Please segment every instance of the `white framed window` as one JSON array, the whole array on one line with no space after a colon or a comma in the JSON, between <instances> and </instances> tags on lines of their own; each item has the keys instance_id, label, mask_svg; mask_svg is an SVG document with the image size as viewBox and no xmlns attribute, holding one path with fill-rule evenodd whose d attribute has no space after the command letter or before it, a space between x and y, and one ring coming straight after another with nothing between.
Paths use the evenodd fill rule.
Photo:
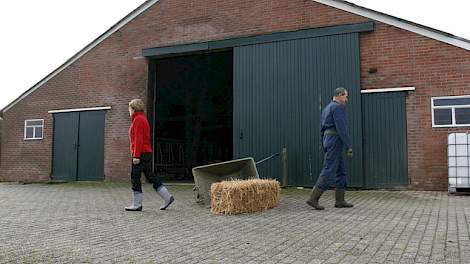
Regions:
<instances>
[{"instance_id":1,"label":"white framed window","mask_svg":"<svg viewBox=\"0 0 470 264\"><path fill-rule=\"evenodd\" d=\"M44 120L42 119L32 119L28 120L25 120L24 125L24 139L27 140L43 139Z\"/></svg>"},{"instance_id":2,"label":"white framed window","mask_svg":"<svg viewBox=\"0 0 470 264\"><path fill-rule=\"evenodd\" d=\"M436 97L431 97L432 117L432 127L459 127L470 126L470 94L465 96L458 96Z\"/></svg>"}]
</instances>

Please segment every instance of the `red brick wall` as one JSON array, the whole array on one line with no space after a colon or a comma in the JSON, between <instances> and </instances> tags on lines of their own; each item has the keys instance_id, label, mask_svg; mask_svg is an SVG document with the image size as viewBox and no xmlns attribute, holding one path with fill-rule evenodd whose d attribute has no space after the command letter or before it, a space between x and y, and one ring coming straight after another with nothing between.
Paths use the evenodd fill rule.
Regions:
<instances>
[{"instance_id":1,"label":"red brick wall","mask_svg":"<svg viewBox=\"0 0 470 264\"><path fill-rule=\"evenodd\" d=\"M9 180L47 180L51 170L52 129L52 117L47 110L102 106L112 106L106 117L105 144L105 179L127 179L129 172L129 161L127 131L128 123L127 102L134 97L146 98L147 61L141 57L141 49L146 48L246 36L301 29L364 22L368 19L310 1L301 0L259 1L215 1L162 0L129 23L40 88L5 113L5 126L9 128L4 137L3 154L0 175ZM466 94L470 92L469 83L470 52L401 30L378 23L375 32L361 34L361 47L362 87L366 89L403 86L415 86L418 91L410 93L407 104L408 117L409 171L413 186L428 189L446 189L446 158L445 143L446 129L431 129L430 96ZM24 118L45 118L45 140L24 142L22 138ZM366 71L372 67L378 68L378 72L372 75Z\"/></svg>"},{"instance_id":2,"label":"red brick wall","mask_svg":"<svg viewBox=\"0 0 470 264\"><path fill-rule=\"evenodd\" d=\"M412 86L416 88L416 92L410 92L407 101L408 153L408 169L412 188L430 190L434 189L443 190L447 189L447 134L451 131L467 131L468 128L457 129L437 128L432 128L431 105L431 96L470 95L470 52L462 49L384 24L377 23L376 32L361 34L361 89ZM369 74L368 68L377 68L377 73Z\"/></svg>"}]
</instances>

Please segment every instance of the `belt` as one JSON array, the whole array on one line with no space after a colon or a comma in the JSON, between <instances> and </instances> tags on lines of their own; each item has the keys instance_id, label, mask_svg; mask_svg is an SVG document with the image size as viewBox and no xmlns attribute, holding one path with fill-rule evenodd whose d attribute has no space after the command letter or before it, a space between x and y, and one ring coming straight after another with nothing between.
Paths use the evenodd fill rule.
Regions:
<instances>
[{"instance_id":1,"label":"belt","mask_svg":"<svg viewBox=\"0 0 470 264\"><path fill-rule=\"evenodd\" d=\"M337 135L337 133L335 129L327 129L324 131L324 135Z\"/></svg>"}]
</instances>

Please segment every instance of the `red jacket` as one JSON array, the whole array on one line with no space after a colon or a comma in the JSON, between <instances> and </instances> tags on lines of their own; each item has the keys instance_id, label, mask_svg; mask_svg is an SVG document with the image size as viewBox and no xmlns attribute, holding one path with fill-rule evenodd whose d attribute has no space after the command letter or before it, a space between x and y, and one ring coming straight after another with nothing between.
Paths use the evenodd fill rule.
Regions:
<instances>
[{"instance_id":1,"label":"red jacket","mask_svg":"<svg viewBox=\"0 0 470 264\"><path fill-rule=\"evenodd\" d=\"M129 131L130 148L132 157L135 158L140 158L141 153L145 153L152 152L152 149L150 143L150 129L149 124L146 118L142 112L134 112L132 116L132 122Z\"/></svg>"}]
</instances>

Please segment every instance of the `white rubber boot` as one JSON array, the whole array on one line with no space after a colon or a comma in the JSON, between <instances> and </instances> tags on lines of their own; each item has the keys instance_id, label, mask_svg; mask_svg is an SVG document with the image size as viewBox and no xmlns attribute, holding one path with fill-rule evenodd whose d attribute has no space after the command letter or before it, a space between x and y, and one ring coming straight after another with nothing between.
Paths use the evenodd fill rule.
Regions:
<instances>
[{"instance_id":1,"label":"white rubber boot","mask_svg":"<svg viewBox=\"0 0 470 264\"><path fill-rule=\"evenodd\" d=\"M174 202L174 198L169 192L166 187L162 185L158 188L157 193L164 201L165 203L160 209L160 210L164 210L167 209L168 206Z\"/></svg>"},{"instance_id":2,"label":"white rubber boot","mask_svg":"<svg viewBox=\"0 0 470 264\"><path fill-rule=\"evenodd\" d=\"M126 211L142 211L142 210L143 193L134 191L133 194L133 202L130 206L126 207L125 208Z\"/></svg>"}]
</instances>

